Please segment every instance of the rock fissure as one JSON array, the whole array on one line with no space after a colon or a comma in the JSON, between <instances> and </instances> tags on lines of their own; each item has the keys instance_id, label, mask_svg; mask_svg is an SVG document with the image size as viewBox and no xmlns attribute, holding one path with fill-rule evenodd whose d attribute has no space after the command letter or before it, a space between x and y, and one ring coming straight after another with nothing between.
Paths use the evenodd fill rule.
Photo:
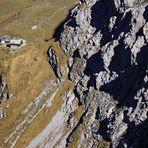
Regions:
<instances>
[{"instance_id":1,"label":"rock fissure","mask_svg":"<svg viewBox=\"0 0 148 148\"><path fill-rule=\"evenodd\" d=\"M141 126L148 127L147 120L148 108L147 110L148 88L148 63L147 56L148 58L147 31L148 27L147 26L147 5L144 1L132 0L114 0L110 1L98 0L83 0L80 5L73 10L71 15L74 22L73 26L66 24L60 38L61 42L61 46L64 51L71 56L72 56L69 61L69 78L75 83L75 94L80 101L80 105L85 106L84 110L86 114L85 118L81 124L76 126L77 131L82 130L81 133L86 133L83 142L77 141L78 147L96 147L106 140L106 144L109 142L111 147L140 147L141 142L142 140L142 145L148 145L148 143L145 139L145 136L141 136L137 131L144 132ZM76 136L84 137L73 131L67 138L68 142L67 147L71 145L75 139ZM134 138L134 142L130 141ZM81 128L82 125L85 128Z\"/></svg>"}]
</instances>

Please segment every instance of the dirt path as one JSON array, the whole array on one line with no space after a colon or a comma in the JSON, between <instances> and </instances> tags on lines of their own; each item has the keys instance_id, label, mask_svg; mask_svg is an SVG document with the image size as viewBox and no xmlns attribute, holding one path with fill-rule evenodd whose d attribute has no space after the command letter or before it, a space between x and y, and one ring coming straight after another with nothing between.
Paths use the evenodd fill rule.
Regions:
<instances>
[{"instance_id":1,"label":"dirt path","mask_svg":"<svg viewBox=\"0 0 148 148\"><path fill-rule=\"evenodd\" d=\"M76 3L69 4L63 7L52 14L48 19L43 22L39 24L39 28L40 27L44 24L47 24L50 20L51 22L52 17L53 18L59 13L63 11L69 7L73 4L74 6L74 4L78 4L78 2L74 2Z\"/></svg>"},{"instance_id":2,"label":"dirt path","mask_svg":"<svg viewBox=\"0 0 148 148\"><path fill-rule=\"evenodd\" d=\"M28 8L32 6L33 4L33 2L31 2L31 4L26 5L23 9L23 5L22 8L18 8L20 9L16 12L15 12L7 18L1 22L0 23L0 27L2 27L8 24L9 23L10 23L15 20L18 19L22 12L23 11Z\"/></svg>"},{"instance_id":3,"label":"dirt path","mask_svg":"<svg viewBox=\"0 0 148 148\"><path fill-rule=\"evenodd\" d=\"M69 4L63 7L55 12L46 20L42 22L37 25L39 28L43 27L43 25L49 25L51 20L57 15L60 13L62 13L62 11L63 11L69 7L73 4L73 5L76 4L74 5L78 4L78 2L74 2L76 3ZM44 34L43 32L42 36L41 36L35 39L37 40L41 40L43 38Z\"/></svg>"}]
</instances>

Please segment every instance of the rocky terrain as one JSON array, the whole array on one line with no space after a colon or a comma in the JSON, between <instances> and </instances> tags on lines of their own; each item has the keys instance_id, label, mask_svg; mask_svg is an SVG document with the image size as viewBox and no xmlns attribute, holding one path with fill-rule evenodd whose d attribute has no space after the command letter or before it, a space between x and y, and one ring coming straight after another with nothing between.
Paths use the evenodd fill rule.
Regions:
<instances>
[{"instance_id":1,"label":"rocky terrain","mask_svg":"<svg viewBox=\"0 0 148 148\"><path fill-rule=\"evenodd\" d=\"M57 31L55 35L57 41L50 40L45 47L48 46L48 50L44 48L44 52L40 50L45 43L40 44L40 47L35 50L29 52L29 57L27 51L20 55L12 58L10 76L12 77L15 71L20 78L14 77L14 81L8 79L8 86L4 78L0 78L0 99L5 100L9 98L11 91L15 92L13 96L17 94L12 88L18 87L23 96L20 95L16 100L17 104L12 107L17 110L12 110L13 114L17 114L11 122L10 115L8 111L8 117L1 120L2 130L0 138L0 147L24 147L33 148L37 147L46 148L62 148L66 147L73 148L107 148L111 147L116 148L148 148L148 142L147 138L148 134L148 43L148 2L145 0L81 0L71 11L65 23ZM28 73L20 73L18 69L26 66ZM0 108L0 118L6 116L4 111ZM20 97L27 98L24 102L18 101ZM22 84L18 83L15 86L15 82L22 80ZM10 125L4 126L10 119ZM11 98L9 105L14 100L16 98ZM30 90L36 90L35 93ZM17 66L16 62L20 63ZM28 98L31 99L26 102Z\"/></svg>"},{"instance_id":2,"label":"rocky terrain","mask_svg":"<svg viewBox=\"0 0 148 148\"><path fill-rule=\"evenodd\" d=\"M73 129L67 138L67 146L71 147L73 145L84 148L97 147L148 147L148 142L146 138L148 134L148 85L148 9L148 5L147 1L131 0L112 0L108 1L104 0L85 0L72 10L70 18L64 26L64 30L60 37L62 49L69 55L69 74L68 72L69 79L73 81L75 85L75 89L74 91L80 105L84 107L83 113L80 119L76 125L73 124Z\"/></svg>"},{"instance_id":3,"label":"rocky terrain","mask_svg":"<svg viewBox=\"0 0 148 148\"><path fill-rule=\"evenodd\" d=\"M1 101L7 101L5 100L9 99L10 96L9 93L6 81L2 78L2 75L0 78L0 103L1 105ZM0 105L0 119L1 119L5 117L6 117L6 115L3 109L3 107L4 106Z\"/></svg>"}]
</instances>

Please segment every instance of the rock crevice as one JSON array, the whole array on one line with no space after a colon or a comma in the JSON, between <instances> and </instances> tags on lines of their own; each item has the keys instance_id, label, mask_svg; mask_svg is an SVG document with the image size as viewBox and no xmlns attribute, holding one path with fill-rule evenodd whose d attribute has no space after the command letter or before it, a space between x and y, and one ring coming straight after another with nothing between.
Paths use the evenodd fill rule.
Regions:
<instances>
[{"instance_id":1,"label":"rock crevice","mask_svg":"<svg viewBox=\"0 0 148 148\"><path fill-rule=\"evenodd\" d=\"M81 124L76 126L74 129L82 129L80 133L73 132L69 134L68 141L69 141L68 146L73 143L75 135L79 136L81 140L77 140L78 147L96 147L105 140L108 145L108 141L112 147L139 147L140 144L148 146L148 141L144 139L148 132L144 129L148 127L147 121L148 107L148 57L147 31L148 27L147 23L148 19L148 4L146 1L130 0L113 0L109 1L101 0L83 0L72 12L72 20L75 22L72 27L70 23L66 23L64 26L64 30L60 38L62 49L71 57L69 60L69 78L75 83L75 94L79 100L80 105L84 106L85 110L81 118ZM143 136L139 133L145 132ZM130 140L134 138L134 142Z\"/></svg>"}]
</instances>

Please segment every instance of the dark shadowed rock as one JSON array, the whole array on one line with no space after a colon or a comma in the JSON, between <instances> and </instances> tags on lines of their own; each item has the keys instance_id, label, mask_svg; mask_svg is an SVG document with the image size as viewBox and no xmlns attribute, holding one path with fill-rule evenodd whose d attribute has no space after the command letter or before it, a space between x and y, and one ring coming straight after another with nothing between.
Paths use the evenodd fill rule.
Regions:
<instances>
[{"instance_id":1,"label":"dark shadowed rock","mask_svg":"<svg viewBox=\"0 0 148 148\"><path fill-rule=\"evenodd\" d=\"M148 142L145 137L147 136L148 126L147 122L148 118L148 49L148 10L147 1L131 0L84 0L72 11L71 18L65 25L63 33L61 35L61 45L63 50L70 55L69 66L69 77L75 84L75 94L79 100L80 104L84 106L85 110L81 118L81 124L78 124L72 131L67 139L69 145L73 140L74 131L82 125L84 126L83 131L84 136L80 133L79 147L87 148L90 147L96 148L103 139L111 143L110 147L132 147L136 148L140 147L140 143L144 147L148 147Z\"/></svg>"}]
</instances>

